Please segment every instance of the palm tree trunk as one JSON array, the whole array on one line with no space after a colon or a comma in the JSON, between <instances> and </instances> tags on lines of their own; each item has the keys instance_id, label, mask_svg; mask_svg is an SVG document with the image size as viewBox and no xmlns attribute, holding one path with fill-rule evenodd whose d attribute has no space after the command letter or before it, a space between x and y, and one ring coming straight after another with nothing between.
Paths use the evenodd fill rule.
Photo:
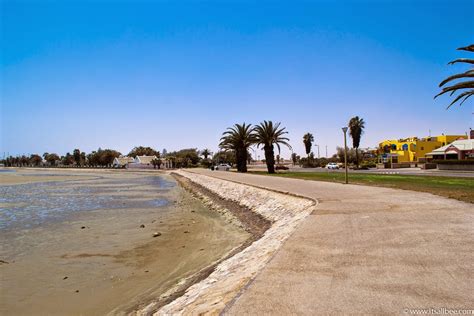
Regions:
<instances>
[{"instance_id":1,"label":"palm tree trunk","mask_svg":"<svg viewBox=\"0 0 474 316\"><path fill-rule=\"evenodd\" d=\"M356 152L356 166L359 167L359 161L358 148L355 148Z\"/></svg>"},{"instance_id":2,"label":"palm tree trunk","mask_svg":"<svg viewBox=\"0 0 474 316\"><path fill-rule=\"evenodd\" d=\"M276 172L275 171L274 164L275 166L274 152L273 145L269 146L264 146L265 156L267 167L268 173L272 174Z\"/></svg>"},{"instance_id":3,"label":"palm tree trunk","mask_svg":"<svg viewBox=\"0 0 474 316\"><path fill-rule=\"evenodd\" d=\"M237 171L239 172L243 172L243 173L247 172L247 168L246 164L247 154L245 149L243 150L237 150L236 153Z\"/></svg>"}]
</instances>

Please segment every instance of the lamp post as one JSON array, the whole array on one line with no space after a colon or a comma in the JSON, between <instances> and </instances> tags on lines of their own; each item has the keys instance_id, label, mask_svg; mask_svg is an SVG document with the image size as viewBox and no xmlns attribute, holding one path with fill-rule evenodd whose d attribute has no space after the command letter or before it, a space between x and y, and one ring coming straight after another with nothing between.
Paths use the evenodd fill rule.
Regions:
<instances>
[{"instance_id":1,"label":"lamp post","mask_svg":"<svg viewBox=\"0 0 474 316\"><path fill-rule=\"evenodd\" d=\"M348 129L348 127L344 127L342 128L344 135L344 155L345 173L345 184L348 184L348 174L347 157L347 148L346 133Z\"/></svg>"}]
</instances>

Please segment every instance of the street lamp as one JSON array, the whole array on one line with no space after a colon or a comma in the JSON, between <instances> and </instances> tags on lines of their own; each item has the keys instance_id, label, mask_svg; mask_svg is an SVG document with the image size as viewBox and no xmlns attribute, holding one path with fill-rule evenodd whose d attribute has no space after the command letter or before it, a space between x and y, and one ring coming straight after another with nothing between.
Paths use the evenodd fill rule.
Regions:
<instances>
[{"instance_id":1,"label":"street lamp","mask_svg":"<svg viewBox=\"0 0 474 316\"><path fill-rule=\"evenodd\" d=\"M342 130L344 134L344 155L345 173L345 183L348 184L348 174L347 157L347 146L346 135L348 128L349 127L343 127Z\"/></svg>"},{"instance_id":2,"label":"street lamp","mask_svg":"<svg viewBox=\"0 0 474 316\"><path fill-rule=\"evenodd\" d=\"M317 146L318 150L318 160L320 157L320 146L317 144L314 145Z\"/></svg>"}]
</instances>

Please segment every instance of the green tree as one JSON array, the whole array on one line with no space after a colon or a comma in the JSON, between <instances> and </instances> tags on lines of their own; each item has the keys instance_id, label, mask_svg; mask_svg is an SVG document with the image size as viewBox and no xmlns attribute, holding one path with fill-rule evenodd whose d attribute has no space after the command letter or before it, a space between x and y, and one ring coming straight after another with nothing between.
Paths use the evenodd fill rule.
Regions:
<instances>
[{"instance_id":1,"label":"green tree","mask_svg":"<svg viewBox=\"0 0 474 316\"><path fill-rule=\"evenodd\" d=\"M42 163L42 159L41 156L40 156L36 154L32 154L29 159L29 164L33 166L38 166Z\"/></svg>"},{"instance_id":2,"label":"green tree","mask_svg":"<svg viewBox=\"0 0 474 316\"><path fill-rule=\"evenodd\" d=\"M154 169L158 168L159 170L161 167L162 162L161 158L157 157L156 159L151 160L151 164L153 165Z\"/></svg>"},{"instance_id":3,"label":"green tree","mask_svg":"<svg viewBox=\"0 0 474 316\"><path fill-rule=\"evenodd\" d=\"M296 153L292 153L291 158L294 166L295 165L296 165L298 161L297 156L297 154Z\"/></svg>"},{"instance_id":4,"label":"green tree","mask_svg":"<svg viewBox=\"0 0 474 316\"><path fill-rule=\"evenodd\" d=\"M207 149L203 149L201 152L202 157L203 156L206 161L211 154L211 151L210 150L206 148Z\"/></svg>"},{"instance_id":5,"label":"green tree","mask_svg":"<svg viewBox=\"0 0 474 316\"><path fill-rule=\"evenodd\" d=\"M79 166L82 165L81 156L81 151L78 149L74 149L73 153L73 157L74 161L78 167Z\"/></svg>"},{"instance_id":6,"label":"green tree","mask_svg":"<svg viewBox=\"0 0 474 316\"><path fill-rule=\"evenodd\" d=\"M443 90L434 97L435 98L449 92L451 96L459 90L461 93L454 97L454 100L446 107L449 108L454 104L459 101L461 106L470 96L474 95L474 80L469 80L459 81L449 86L444 86L448 83L452 83L453 80L472 78L474 77L474 66L465 72L458 74L453 75L447 78L440 83L439 86ZM474 59L463 58L459 58L448 63L448 65L452 65L458 63L474 64ZM457 50L467 51L470 52L474 52L474 44L464 47L458 48Z\"/></svg>"},{"instance_id":7,"label":"green tree","mask_svg":"<svg viewBox=\"0 0 474 316\"><path fill-rule=\"evenodd\" d=\"M72 155L68 152L69 153L65 153L67 154L61 158L63 164L66 165L71 165L75 162L74 161L73 155Z\"/></svg>"},{"instance_id":8,"label":"green tree","mask_svg":"<svg viewBox=\"0 0 474 316\"><path fill-rule=\"evenodd\" d=\"M268 173L275 173L275 164L274 145L276 145L280 154L280 145L284 145L291 149L288 138L284 136L287 132L284 127L280 127L280 123L279 122L275 124L271 121L264 121L255 127L255 141L258 148L261 144L263 146Z\"/></svg>"},{"instance_id":9,"label":"green tree","mask_svg":"<svg viewBox=\"0 0 474 316\"><path fill-rule=\"evenodd\" d=\"M45 157L44 158L51 166L55 166L56 162L56 161L60 160L60 158L57 154L53 153L45 153Z\"/></svg>"},{"instance_id":10,"label":"green tree","mask_svg":"<svg viewBox=\"0 0 474 316\"><path fill-rule=\"evenodd\" d=\"M234 165L236 162L236 155L234 151L232 150L229 150L225 151L220 151L214 154L213 159L214 162L218 164L223 163L227 163L231 165Z\"/></svg>"},{"instance_id":11,"label":"green tree","mask_svg":"<svg viewBox=\"0 0 474 316\"><path fill-rule=\"evenodd\" d=\"M203 167L208 168L211 164L211 163L208 158L211 154L211 152L210 150L206 148L201 151L201 154L204 158L202 162L201 163Z\"/></svg>"},{"instance_id":12,"label":"green tree","mask_svg":"<svg viewBox=\"0 0 474 316\"><path fill-rule=\"evenodd\" d=\"M235 154L235 159L237 164L237 168L238 172L247 172L247 155L249 147L255 142L255 136L253 133L253 127L249 124L243 123L242 125L236 124L232 127L227 128L227 129L223 134L220 141L219 147L226 151L232 150Z\"/></svg>"},{"instance_id":13,"label":"green tree","mask_svg":"<svg viewBox=\"0 0 474 316\"><path fill-rule=\"evenodd\" d=\"M152 156L156 155L157 151L154 149L150 147L147 147L139 146L133 148L128 155L129 157L142 156Z\"/></svg>"},{"instance_id":14,"label":"green tree","mask_svg":"<svg viewBox=\"0 0 474 316\"><path fill-rule=\"evenodd\" d=\"M361 136L362 136L365 125L363 118L358 118L360 117L356 116L352 118L351 118L348 124L349 130L349 134L352 138L353 146L356 150L356 164L358 167L359 163L359 160L358 149L360 145Z\"/></svg>"},{"instance_id":15,"label":"green tree","mask_svg":"<svg viewBox=\"0 0 474 316\"><path fill-rule=\"evenodd\" d=\"M309 155L311 152L312 143L314 142L314 136L310 133L306 133L303 137L303 141L305 148L306 156L307 154L308 158L309 160Z\"/></svg>"}]
</instances>

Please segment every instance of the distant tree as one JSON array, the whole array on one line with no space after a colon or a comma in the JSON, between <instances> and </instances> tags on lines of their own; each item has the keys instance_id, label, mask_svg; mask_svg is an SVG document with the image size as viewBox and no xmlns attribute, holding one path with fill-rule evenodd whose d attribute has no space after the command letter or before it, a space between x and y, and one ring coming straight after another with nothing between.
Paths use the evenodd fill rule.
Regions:
<instances>
[{"instance_id":1,"label":"distant tree","mask_svg":"<svg viewBox=\"0 0 474 316\"><path fill-rule=\"evenodd\" d=\"M42 162L42 157L36 154L32 154L29 159L29 164L33 166L39 166Z\"/></svg>"},{"instance_id":2,"label":"distant tree","mask_svg":"<svg viewBox=\"0 0 474 316\"><path fill-rule=\"evenodd\" d=\"M435 98L449 92L451 96L459 90L461 91L447 107L450 108L454 104L459 101L461 106L470 96L474 95L474 80L460 81L449 86L443 87L445 84L450 83L454 80L463 79L474 78L474 66L465 72L451 76L442 81L439 86L443 90L434 97ZM458 63L474 64L474 59L463 58L459 58L448 63L448 65L452 65ZM457 50L467 51L470 52L474 52L474 44L464 47L458 48Z\"/></svg>"},{"instance_id":3,"label":"distant tree","mask_svg":"<svg viewBox=\"0 0 474 316\"><path fill-rule=\"evenodd\" d=\"M348 164L352 164L356 163L357 159L357 152L358 150L354 148L352 148L347 151L347 162ZM340 162L344 162L344 148L342 147L336 147L336 156Z\"/></svg>"},{"instance_id":4,"label":"distant tree","mask_svg":"<svg viewBox=\"0 0 474 316\"><path fill-rule=\"evenodd\" d=\"M238 172L247 172L247 160L248 150L251 145L255 142L255 136L253 133L252 125L244 123L242 125L236 124L232 127L228 128L223 134L219 146L220 148L226 151L231 151L235 153L235 159L237 164L237 168Z\"/></svg>"},{"instance_id":5,"label":"distant tree","mask_svg":"<svg viewBox=\"0 0 474 316\"><path fill-rule=\"evenodd\" d=\"M278 153L276 156L276 160L277 164L280 164L280 156Z\"/></svg>"},{"instance_id":6,"label":"distant tree","mask_svg":"<svg viewBox=\"0 0 474 316\"><path fill-rule=\"evenodd\" d=\"M309 155L311 151L312 144L314 141L314 136L310 133L306 133L303 137L303 141L305 148L306 155L307 155L309 159Z\"/></svg>"},{"instance_id":7,"label":"distant tree","mask_svg":"<svg viewBox=\"0 0 474 316\"><path fill-rule=\"evenodd\" d=\"M156 155L157 151L154 149L150 147L147 147L139 146L133 148L128 155L129 157L142 156L152 156Z\"/></svg>"},{"instance_id":8,"label":"distant tree","mask_svg":"<svg viewBox=\"0 0 474 316\"><path fill-rule=\"evenodd\" d=\"M213 159L214 162L219 164L222 163L227 163L231 165L234 165L236 162L236 155L234 151L230 150L226 151L220 151L214 154Z\"/></svg>"},{"instance_id":9,"label":"distant tree","mask_svg":"<svg viewBox=\"0 0 474 316\"><path fill-rule=\"evenodd\" d=\"M207 149L205 149L201 151L201 155L203 156L206 161L211 154L211 151L210 150L206 148Z\"/></svg>"},{"instance_id":10,"label":"distant tree","mask_svg":"<svg viewBox=\"0 0 474 316\"><path fill-rule=\"evenodd\" d=\"M158 168L159 170L161 167L162 162L161 158L157 157L159 158L156 158L152 160L151 161L152 166L153 164L154 169Z\"/></svg>"},{"instance_id":11,"label":"distant tree","mask_svg":"<svg viewBox=\"0 0 474 316\"><path fill-rule=\"evenodd\" d=\"M200 154L205 158L201 161L201 165L206 168L208 168L211 164L210 160L207 158L211 155L211 151L210 150L206 148L207 149L203 149Z\"/></svg>"},{"instance_id":12,"label":"distant tree","mask_svg":"<svg viewBox=\"0 0 474 316\"><path fill-rule=\"evenodd\" d=\"M74 159L73 155L72 155L68 152L69 153L65 153L67 154L61 158L62 162L62 164L67 165L72 165L74 163Z\"/></svg>"},{"instance_id":13,"label":"distant tree","mask_svg":"<svg viewBox=\"0 0 474 316\"><path fill-rule=\"evenodd\" d=\"M294 166L295 165L296 165L298 161L297 156L297 154L296 153L292 153L291 158Z\"/></svg>"},{"instance_id":14,"label":"distant tree","mask_svg":"<svg viewBox=\"0 0 474 316\"><path fill-rule=\"evenodd\" d=\"M166 157L168 153L168 151L164 148L163 147L162 153L162 157Z\"/></svg>"},{"instance_id":15,"label":"distant tree","mask_svg":"<svg viewBox=\"0 0 474 316\"><path fill-rule=\"evenodd\" d=\"M349 133L351 137L353 142L353 146L356 150L356 164L358 167L359 163L359 160L358 149L360 145L361 136L362 136L365 125L363 118L358 118L360 117L356 116L352 118L351 118L348 124L349 129Z\"/></svg>"},{"instance_id":16,"label":"distant tree","mask_svg":"<svg viewBox=\"0 0 474 316\"><path fill-rule=\"evenodd\" d=\"M181 168L196 167L200 161L199 152L196 148L188 148L186 149L182 149L178 151L170 152L167 154L167 158L172 164L173 168Z\"/></svg>"},{"instance_id":17,"label":"distant tree","mask_svg":"<svg viewBox=\"0 0 474 316\"><path fill-rule=\"evenodd\" d=\"M57 154L53 153L49 154L50 153L44 153L47 155L43 158L52 166L55 166L56 162L56 161L60 160L60 158Z\"/></svg>"},{"instance_id":18,"label":"distant tree","mask_svg":"<svg viewBox=\"0 0 474 316\"><path fill-rule=\"evenodd\" d=\"M117 151L109 149L104 149L99 148L97 151L94 151L87 155L87 160L89 165L94 166L108 166L112 164L114 159L118 157L120 157L121 153Z\"/></svg>"},{"instance_id":19,"label":"distant tree","mask_svg":"<svg viewBox=\"0 0 474 316\"><path fill-rule=\"evenodd\" d=\"M82 165L81 152L79 149L74 149L73 154L73 158L76 165L78 166Z\"/></svg>"}]
</instances>

